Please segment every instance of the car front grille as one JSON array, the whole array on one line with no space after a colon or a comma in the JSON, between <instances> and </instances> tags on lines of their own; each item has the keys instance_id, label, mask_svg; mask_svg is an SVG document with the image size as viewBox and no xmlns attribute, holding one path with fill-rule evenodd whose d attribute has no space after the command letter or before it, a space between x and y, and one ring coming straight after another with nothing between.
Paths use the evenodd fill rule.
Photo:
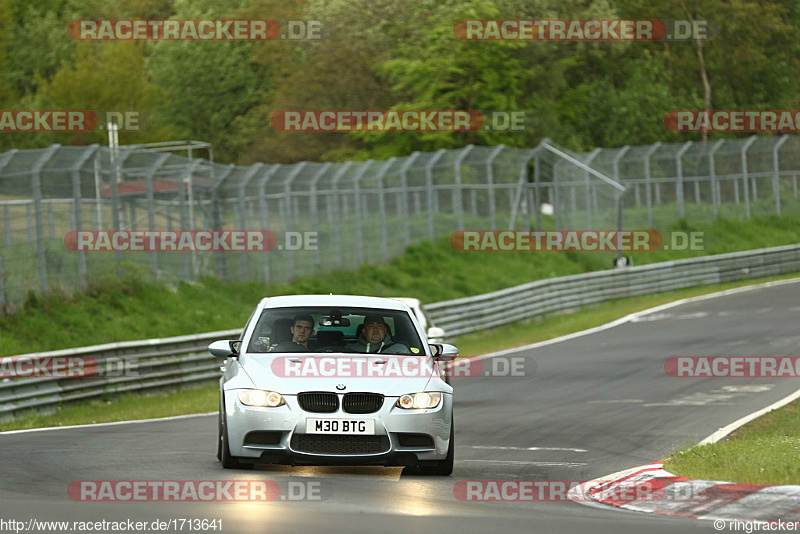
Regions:
<instances>
[{"instance_id":1,"label":"car front grille","mask_svg":"<svg viewBox=\"0 0 800 534\"><path fill-rule=\"evenodd\" d=\"M334 393L324 392L303 392L298 395L298 402L301 408L306 412L321 413L333 413L337 411L339 406L338 396Z\"/></svg>"},{"instance_id":2,"label":"car front grille","mask_svg":"<svg viewBox=\"0 0 800 534\"><path fill-rule=\"evenodd\" d=\"M294 434L291 440L291 447L294 451L321 454L337 454L346 455L373 454L387 452L390 447L389 436L381 435L326 435L304 434Z\"/></svg>"},{"instance_id":3,"label":"car front grille","mask_svg":"<svg viewBox=\"0 0 800 534\"><path fill-rule=\"evenodd\" d=\"M376 393L353 393L344 394L342 401L343 410L348 413L355 414L367 414L377 412L382 407L384 400L384 396Z\"/></svg>"}]
</instances>

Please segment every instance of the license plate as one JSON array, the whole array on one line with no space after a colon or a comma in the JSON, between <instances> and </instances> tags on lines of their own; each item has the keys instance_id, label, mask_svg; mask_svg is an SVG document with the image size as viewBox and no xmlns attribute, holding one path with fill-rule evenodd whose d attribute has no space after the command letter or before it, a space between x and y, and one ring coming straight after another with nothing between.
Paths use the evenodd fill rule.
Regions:
<instances>
[{"instance_id":1,"label":"license plate","mask_svg":"<svg viewBox=\"0 0 800 534\"><path fill-rule=\"evenodd\" d=\"M338 434L361 435L375 435L374 420L369 419L365 420L349 419L314 419L307 419L306 433L311 434Z\"/></svg>"}]
</instances>

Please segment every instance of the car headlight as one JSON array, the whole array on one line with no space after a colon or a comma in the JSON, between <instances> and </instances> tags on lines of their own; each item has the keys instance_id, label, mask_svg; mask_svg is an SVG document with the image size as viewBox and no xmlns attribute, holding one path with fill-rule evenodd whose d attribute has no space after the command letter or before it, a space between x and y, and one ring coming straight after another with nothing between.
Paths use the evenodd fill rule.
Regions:
<instances>
[{"instance_id":1,"label":"car headlight","mask_svg":"<svg viewBox=\"0 0 800 534\"><path fill-rule=\"evenodd\" d=\"M401 395L395 406L405 409L427 409L437 407L441 401L441 393L437 392L420 392L416 393Z\"/></svg>"},{"instance_id":2,"label":"car headlight","mask_svg":"<svg viewBox=\"0 0 800 534\"><path fill-rule=\"evenodd\" d=\"M255 389L238 390L238 399L244 404L249 406L270 407L276 407L284 405L285 401L281 394L273 391L268 391Z\"/></svg>"}]
</instances>

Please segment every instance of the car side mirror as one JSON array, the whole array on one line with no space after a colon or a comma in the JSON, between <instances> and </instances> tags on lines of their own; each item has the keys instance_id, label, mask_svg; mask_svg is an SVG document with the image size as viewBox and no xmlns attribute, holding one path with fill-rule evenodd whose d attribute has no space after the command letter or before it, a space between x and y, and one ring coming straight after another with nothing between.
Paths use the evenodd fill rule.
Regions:
<instances>
[{"instance_id":1,"label":"car side mirror","mask_svg":"<svg viewBox=\"0 0 800 534\"><path fill-rule=\"evenodd\" d=\"M441 361L451 361L455 359L459 354L459 350L455 346L448 344L440 344L429 344L433 355L434 360Z\"/></svg>"},{"instance_id":2,"label":"car side mirror","mask_svg":"<svg viewBox=\"0 0 800 534\"><path fill-rule=\"evenodd\" d=\"M428 328L426 335L429 340L440 341L444 339L445 335L445 330L439 327L432 326Z\"/></svg>"},{"instance_id":3,"label":"car side mirror","mask_svg":"<svg viewBox=\"0 0 800 534\"><path fill-rule=\"evenodd\" d=\"M220 358L238 357L241 344L241 340L219 340L211 343L208 347L209 352L214 356Z\"/></svg>"}]
</instances>

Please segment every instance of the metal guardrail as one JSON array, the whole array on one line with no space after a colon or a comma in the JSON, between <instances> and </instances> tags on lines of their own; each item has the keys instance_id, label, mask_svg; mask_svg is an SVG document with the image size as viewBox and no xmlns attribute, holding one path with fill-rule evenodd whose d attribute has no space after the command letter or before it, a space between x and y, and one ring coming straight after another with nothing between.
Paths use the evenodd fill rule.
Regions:
<instances>
[{"instance_id":1,"label":"metal guardrail","mask_svg":"<svg viewBox=\"0 0 800 534\"><path fill-rule=\"evenodd\" d=\"M431 320L451 337L547 314L570 312L587 305L614 299L745 279L768 277L800 271L800 245L786 246L667 262L624 269L588 273L537 281L490 293L425 305ZM208 355L207 346L213 340L238 337L240 328L187 336L116 343L16 356L33 360L73 357L96 360L98 372L94 376L37 378L31 377L5 378L0 383L0 421L33 410L40 412L53 411L62 403L122 393L172 387L179 385L213 380L219 378L219 362ZM0 358L1 364L10 358Z\"/></svg>"},{"instance_id":2,"label":"metal guardrail","mask_svg":"<svg viewBox=\"0 0 800 534\"><path fill-rule=\"evenodd\" d=\"M62 364L68 362L70 358L77 358L90 371L87 376L73 377L55 376L3 378L0 382L0 421L28 411L43 413L53 412L58 405L74 401L100 398L117 394L177 386L187 383L219 379L219 363L212 359L207 350L210 341L238 336L241 330L236 329L185 336L115 343L29 354L7 358L0 358L0 365L11 358L28 359L45 364L56 359ZM97 362L93 365L86 362Z\"/></svg>"},{"instance_id":3,"label":"metal guardrail","mask_svg":"<svg viewBox=\"0 0 800 534\"><path fill-rule=\"evenodd\" d=\"M456 336L546 314L568 312L587 305L620 298L670 291L690 287L715 284L751 278L762 278L800 271L800 244L772 248L687 259L616 270L602 271L542 280L490 293L426 305L426 310L435 324L445 329L448 336Z\"/></svg>"}]
</instances>

